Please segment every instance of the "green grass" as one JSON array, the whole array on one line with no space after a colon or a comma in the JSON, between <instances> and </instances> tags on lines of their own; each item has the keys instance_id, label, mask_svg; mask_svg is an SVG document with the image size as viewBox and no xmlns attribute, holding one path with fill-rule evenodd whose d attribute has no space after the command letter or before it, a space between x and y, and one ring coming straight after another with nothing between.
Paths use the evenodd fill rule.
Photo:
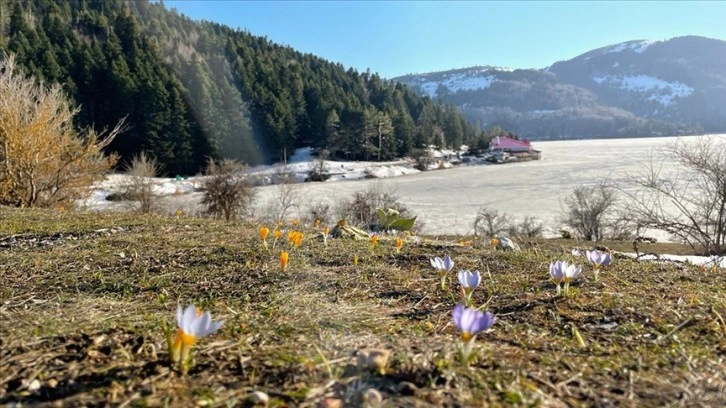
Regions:
<instances>
[{"instance_id":1,"label":"green grass","mask_svg":"<svg viewBox=\"0 0 726 408\"><path fill-rule=\"evenodd\" d=\"M571 298L557 298L546 267L552 260L569 258L573 240L535 240L516 253L494 252L484 243L464 247L453 240L407 239L400 254L386 237L373 251L366 242L330 239L325 247L313 228L304 228L305 238L301 247L290 251L290 264L285 274L279 270L279 249L290 249L283 238L271 252L261 246L255 225L190 218L0 209L0 404L48 405L225 406L244 404L253 390L269 393L271 406L332 406L337 399L344 407L361 405L365 389L377 388L386 406L459 406L482 405L548 406L592 406L604 403L632 406L696 405L721 406L726 405L726 272L722 269L617 259L594 283L589 265L573 285ZM458 361L457 333L450 316L458 294L438 289L438 277L427 259L447 253L458 267L483 271L483 284L474 294L475 305L486 304L500 319L491 332L480 334L476 341L478 356L467 368ZM194 367L184 376L169 364L163 327L173 325L176 306L192 303L212 313L213 318L226 320L219 332L198 342ZM378 374L356 364L356 355L373 348L391 351L387 371ZM684 248L670 244L647 246L650 252L686 253ZM628 243L607 243L611 248L628 250ZM351 260L356 253L360 260L356 267Z\"/></svg>"}]
</instances>

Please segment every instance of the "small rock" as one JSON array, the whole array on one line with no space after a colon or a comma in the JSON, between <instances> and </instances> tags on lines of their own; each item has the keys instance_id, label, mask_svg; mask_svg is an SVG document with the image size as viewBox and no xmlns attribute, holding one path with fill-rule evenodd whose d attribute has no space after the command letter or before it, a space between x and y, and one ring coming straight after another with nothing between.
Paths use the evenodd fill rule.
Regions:
<instances>
[{"instance_id":1,"label":"small rock","mask_svg":"<svg viewBox=\"0 0 726 408\"><path fill-rule=\"evenodd\" d=\"M269 403L269 397L266 393L259 391L254 391L249 395L248 400L256 406L260 406L267 407Z\"/></svg>"},{"instance_id":2,"label":"small rock","mask_svg":"<svg viewBox=\"0 0 726 408\"><path fill-rule=\"evenodd\" d=\"M97 345L96 346L104 342L107 338L107 336L102 334L103 335L96 336L93 340L93 345Z\"/></svg>"},{"instance_id":3,"label":"small rock","mask_svg":"<svg viewBox=\"0 0 726 408\"><path fill-rule=\"evenodd\" d=\"M520 249L519 245L509 238L505 236L500 235L492 239L491 241L496 250L511 251L519 251Z\"/></svg>"},{"instance_id":4,"label":"small rock","mask_svg":"<svg viewBox=\"0 0 726 408\"><path fill-rule=\"evenodd\" d=\"M28 388L29 391L33 392L38 390L41 388L41 384L39 380L37 379L35 379L31 381L27 388Z\"/></svg>"},{"instance_id":5,"label":"small rock","mask_svg":"<svg viewBox=\"0 0 726 408\"><path fill-rule=\"evenodd\" d=\"M340 399L331 397L327 397L321 401L320 407L323 408L342 408L343 406L343 401Z\"/></svg>"},{"instance_id":6,"label":"small rock","mask_svg":"<svg viewBox=\"0 0 726 408\"><path fill-rule=\"evenodd\" d=\"M384 375L390 355L390 351L383 349L371 349L369 350L359 350L357 361L359 369L364 369L372 371L376 371Z\"/></svg>"},{"instance_id":7,"label":"small rock","mask_svg":"<svg viewBox=\"0 0 726 408\"><path fill-rule=\"evenodd\" d=\"M382 394L377 390L373 388L369 388L361 393L361 400L365 406L381 406L383 399Z\"/></svg>"}]
</instances>

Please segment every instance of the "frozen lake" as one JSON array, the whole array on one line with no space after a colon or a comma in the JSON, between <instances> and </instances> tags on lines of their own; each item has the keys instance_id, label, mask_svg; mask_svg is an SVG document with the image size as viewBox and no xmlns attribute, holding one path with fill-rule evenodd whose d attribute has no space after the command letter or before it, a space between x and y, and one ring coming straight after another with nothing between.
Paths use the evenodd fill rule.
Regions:
<instances>
[{"instance_id":1,"label":"frozen lake","mask_svg":"<svg viewBox=\"0 0 726 408\"><path fill-rule=\"evenodd\" d=\"M626 175L643 171L642 163L652 156L659 162L665 158L664 169L674 164L662 155L662 148L678 139L688 141L696 137L664 137L656 138L613 139L533 142L534 148L542 152L542 160L501 165L463 166L445 170L431 171L391 178L321 183L298 184L302 211L310 205L321 202L335 207L335 203L378 184L386 191L394 192L399 199L415 212L424 224L423 234L470 234L479 207L488 207L507 213L520 220L526 216L534 216L544 223L547 236L556 235L559 230L558 218L561 212L561 201L575 186L596 184L603 180L622 181ZM279 186L259 187L258 214L279 192Z\"/></svg>"}]
</instances>

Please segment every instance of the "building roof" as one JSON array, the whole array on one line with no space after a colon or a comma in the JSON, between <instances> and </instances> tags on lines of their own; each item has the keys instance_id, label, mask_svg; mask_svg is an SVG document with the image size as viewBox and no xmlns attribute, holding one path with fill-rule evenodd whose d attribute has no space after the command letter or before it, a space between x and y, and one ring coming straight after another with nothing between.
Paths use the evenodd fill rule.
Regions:
<instances>
[{"instance_id":1,"label":"building roof","mask_svg":"<svg viewBox=\"0 0 726 408\"><path fill-rule=\"evenodd\" d=\"M515 150L531 150L531 143L527 140L518 140L506 137L497 136L490 142L489 147L492 150L497 149L508 150L512 149Z\"/></svg>"}]
</instances>

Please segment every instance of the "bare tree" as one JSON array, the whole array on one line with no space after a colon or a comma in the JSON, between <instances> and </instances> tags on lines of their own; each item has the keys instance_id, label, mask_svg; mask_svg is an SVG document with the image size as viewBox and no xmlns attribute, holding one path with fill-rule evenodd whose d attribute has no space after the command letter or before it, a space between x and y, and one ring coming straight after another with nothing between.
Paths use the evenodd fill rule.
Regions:
<instances>
[{"instance_id":1,"label":"bare tree","mask_svg":"<svg viewBox=\"0 0 726 408\"><path fill-rule=\"evenodd\" d=\"M323 149L318 152L317 158L314 163L312 168L309 172L308 177L306 181L325 181L330 178L327 167L326 162L329 156L329 152L327 149Z\"/></svg>"},{"instance_id":2,"label":"bare tree","mask_svg":"<svg viewBox=\"0 0 726 408\"><path fill-rule=\"evenodd\" d=\"M126 165L126 171L129 181L125 188L124 195L126 198L139 203L138 210L143 213L149 213L153 211L157 203L157 196L154 192L154 178L158 176L161 168L156 159L147 155L144 151L138 155L133 157L130 164Z\"/></svg>"},{"instance_id":3,"label":"bare tree","mask_svg":"<svg viewBox=\"0 0 726 408\"><path fill-rule=\"evenodd\" d=\"M272 219L272 223L283 223L288 216L297 211L302 199L301 190L299 185L295 181L292 174L279 171L275 176L277 192L276 196L268 206L268 214Z\"/></svg>"},{"instance_id":4,"label":"bare tree","mask_svg":"<svg viewBox=\"0 0 726 408\"><path fill-rule=\"evenodd\" d=\"M500 214L498 210L484 207L480 207L478 211L473 225L474 235L486 238L491 238L509 230L511 226L511 217L505 213Z\"/></svg>"},{"instance_id":5,"label":"bare tree","mask_svg":"<svg viewBox=\"0 0 726 408\"><path fill-rule=\"evenodd\" d=\"M207 177L203 183L202 188L204 195L200 203L206 207L206 213L217 218L223 217L228 221L236 218L241 215L250 207L255 196L255 190L249 181L238 174L245 168L240 164L228 158L217 163L210 159L207 166L206 173Z\"/></svg>"},{"instance_id":6,"label":"bare tree","mask_svg":"<svg viewBox=\"0 0 726 408\"><path fill-rule=\"evenodd\" d=\"M22 207L73 205L74 201L87 195L92 184L102 178L118 160L115 156L104 156L103 151L123 129L123 119L112 131L97 133L91 129L76 130L72 121L80 109L73 106L59 85L48 86L25 75L17 66L13 55L6 59L0 58L0 204Z\"/></svg>"},{"instance_id":7,"label":"bare tree","mask_svg":"<svg viewBox=\"0 0 726 408\"><path fill-rule=\"evenodd\" d=\"M330 224L333 220L331 214L330 215L331 210L330 205L322 202L323 201L319 201L315 203L308 206L304 217L305 219L304 221L309 224L314 224L316 221L324 225Z\"/></svg>"},{"instance_id":8,"label":"bare tree","mask_svg":"<svg viewBox=\"0 0 726 408\"><path fill-rule=\"evenodd\" d=\"M543 224L537 218L530 216L526 216L523 220L515 224L511 224L508 230L510 235L515 236L526 237L531 238L541 236L543 231Z\"/></svg>"},{"instance_id":9,"label":"bare tree","mask_svg":"<svg viewBox=\"0 0 726 408\"><path fill-rule=\"evenodd\" d=\"M694 248L699 248L710 254L726 254L726 142L712 137L702 137L692 142L676 141L666 148L665 153L671 156L679 166L669 172L664 171L663 166L652 159L641 174L629 177L630 184L636 187L635 192L628 193L635 216L643 227L666 231Z\"/></svg>"},{"instance_id":10,"label":"bare tree","mask_svg":"<svg viewBox=\"0 0 726 408\"><path fill-rule=\"evenodd\" d=\"M612 212L615 208L618 198L616 190L605 183L601 183L594 186L579 186L574 189L571 195L565 198L563 204L563 210L562 223L574 230L577 235L586 240L601 240L605 235L606 229L606 225Z\"/></svg>"}]
</instances>

